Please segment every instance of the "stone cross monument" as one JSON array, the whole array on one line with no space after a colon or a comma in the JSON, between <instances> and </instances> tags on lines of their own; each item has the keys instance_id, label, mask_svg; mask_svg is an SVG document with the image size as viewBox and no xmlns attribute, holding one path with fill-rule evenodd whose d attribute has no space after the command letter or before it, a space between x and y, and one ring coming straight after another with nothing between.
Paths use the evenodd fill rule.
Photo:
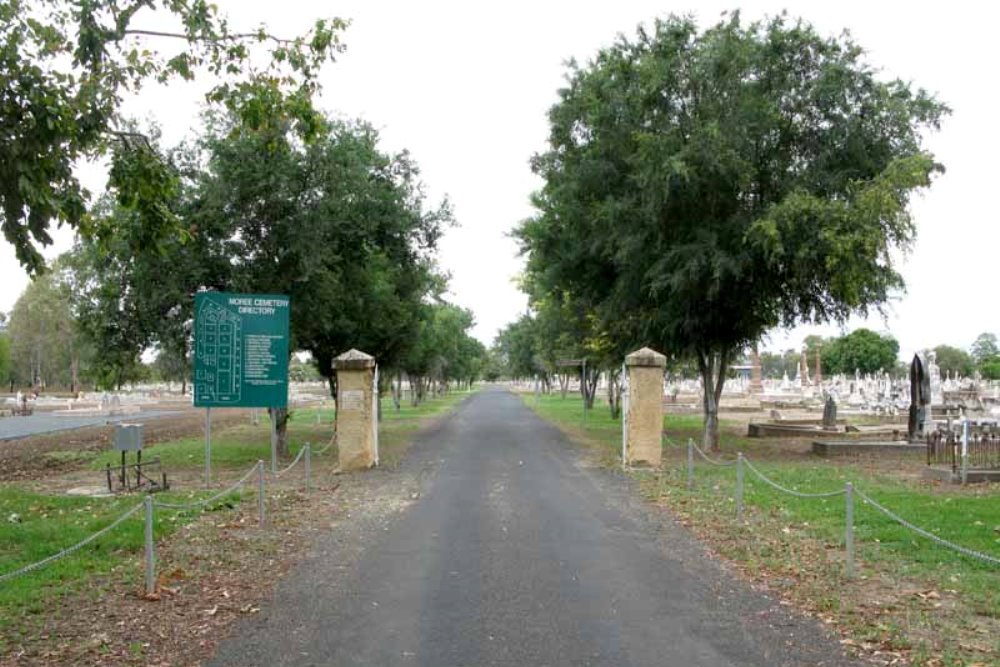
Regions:
<instances>
[{"instance_id":1,"label":"stone cross monument","mask_svg":"<svg viewBox=\"0 0 1000 667\"><path fill-rule=\"evenodd\" d=\"M649 348L643 348L626 356L625 363L627 368L629 392L628 401L627 425L624 444L623 463L627 466L643 465L658 468L661 463L661 448L663 421L663 377L666 360L665 356Z\"/></svg>"},{"instance_id":2,"label":"stone cross monument","mask_svg":"<svg viewBox=\"0 0 1000 667\"><path fill-rule=\"evenodd\" d=\"M339 455L339 468L344 471L366 469L378 464L377 443L374 430L377 417L374 400L375 358L363 352L353 349L335 358L333 364L337 377L336 437Z\"/></svg>"}]
</instances>

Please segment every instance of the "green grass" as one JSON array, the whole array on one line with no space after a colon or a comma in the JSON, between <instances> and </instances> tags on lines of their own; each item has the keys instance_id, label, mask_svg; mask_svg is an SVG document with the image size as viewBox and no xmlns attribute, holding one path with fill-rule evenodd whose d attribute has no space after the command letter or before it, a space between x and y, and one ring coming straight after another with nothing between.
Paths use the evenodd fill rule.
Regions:
<instances>
[{"instance_id":1,"label":"green grass","mask_svg":"<svg viewBox=\"0 0 1000 667\"><path fill-rule=\"evenodd\" d=\"M700 439L701 415L666 415L663 426L671 442L664 445L664 470L632 473L641 480L644 493L692 518L693 524L718 530L722 552L760 571L805 570L828 591L830 607L839 607L838 587L847 585L843 565L845 498L799 499L772 488L745 469L745 523L738 526L735 515L736 468L711 466L696 457L694 491L688 491L686 483L686 438ZM843 489L847 481L898 515L945 540L1000 558L1000 485L960 488L939 486L876 466L816 458L783 448L780 440L763 441L744 437L741 423L722 421L723 458L732 459L741 450L762 473L782 485L801 492L822 492ZM919 586L956 591L962 603L964 624L977 616L1000 621L1000 569L942 547L894 522L855 496L855 541L860 578L856 583L888 577L900 585ZM580 434L605 453L603 461L618 464L621 445L621 422L611 418L606 406L591 412L585 424L579 396L563 401L557 396L523 396L525 403L572 434ZM788 563L805 553L794 545L803 538L824 546L832 561ZM1000 654L1000 640L992 636L993 651Z\"/></svg>"},{"instance_id":2,"label":"green grass","mask_svg":"<svg viewBox=\"0 0 1000 667\"><path fill-rule=\"evenodd\" d=\"M270 461L270 424L266 411L262 410L258 426L254 426L248 417L245 423L212 430L212 468L229 469L249 468L258 460ZM314 449L322 448L332 437L334 412L331 406L293 409L288 426L289 456L294 457L306 442L311 442ZM405 402L397 413L391 399L382 399L382 421L379 429L383 434L392 433L397 427L416 426L419 421L451 407L469 394L460 392L453 392L444 396L430 399L414 408ZM205 443L203 435L156 444L146 449L144 456L148 459L158 457L169 474L172 469L201 467L204 463ZM92 469L103 469L107 464L120 465L120 453L109 451L98 455L89 462ZM134 461L134 455L128 454L129 463ZM317 413L321 420L317 424Z\"/></svg>"},{"instance_id":3,"label":"green grass","mask_svg":"<svg viewBox=\"0 0 1000 667\"><path fill-rule=\"evenodd\" d=\"M92 596L101 595L115 580L137 585L142 573L138 563L125 567L129 558L141 558L144 536L144 514L142 509L115 528L77 551L34 571L0 584L0 648L16 639L17 631L24 631L43 621L53 599L72 592L84 592ZM140 496L101 498L70 497L41 495L14 487L0 488L0 574L5 574L26 565L37 562L79 542L109 525L117 518L143 501ZM179 511L158 509L154 513L154 537L158 540L167 536L202 511ZM157 495L158 500L186 502L207 494L200 492L193 495L169 493ZM232 506L235 497L222 499L207 507L208 511Z\"/></svg>"},{"instance_id":4,"label":"green grass","mask_svg":"<svg viewBox=\"0 0 1000 667\"><path fill-rule=\"evenodd\" d=\"M0 585L0 651L16 640L19 633L38 626L55 600L71 592L99 596L116 580L141 587L144 518L141 510L106 535L74 553L43 568ZM42 495L13 486L0 487L0 575L45 558L92 535L143 500L139 495L109 498L90 498ZM467 397L469 393L452 393L415 407L403 405L398 413L390 401L384 401L380 437L384 458L390 466L397 464L411 435L431 416L442 413ZM269 425L264 411L259 426L248 423L220 428L212 435L213 468L248 468L259 459L270 459ZM312 442L317 448L329 441L332 430L332 409L295 409L289 425L290 450L293 457L305 442ZM145 451L147 459L158 455L168 473L184 469L201 470L204 463L204 438L196 437L159 443ZM154 535L158 541L201 514L202 510L155 510ZM179 503L191 502L215 492L182 489L156 495L157 500ZM119 461L121 456L113 451L98 455L88 463L94 470ZM232 508L240 499L236 492L208 506L206 511ZM74 460L73 452L60 452L55 455ZM319 412L323 423L317 424L315 413ZM337 455L334 447L325 456ZM252 485L244 494L253 495ZM9 521L15 514L21 521Z\"/></svg>"}]
</instances>

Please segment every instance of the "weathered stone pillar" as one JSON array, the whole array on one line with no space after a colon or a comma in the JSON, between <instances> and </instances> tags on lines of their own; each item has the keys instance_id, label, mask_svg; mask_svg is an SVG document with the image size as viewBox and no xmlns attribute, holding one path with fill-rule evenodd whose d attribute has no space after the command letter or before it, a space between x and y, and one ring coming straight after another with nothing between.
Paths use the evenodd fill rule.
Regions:
<instances>
[{"instance_id":1,"label":"weathered stone pillar","mask_svg":"<svg viewBox=\"0 0 1000 667\"><path fill-rule=\"evenodd\" d=\"M625 360L628 376L629 387L627 425L625 440L624 463L629 466L644 465L658 468L661 463L661 443L663 423L663 377L666 360L665 356L649 348L643 348L628 355Z\"/></svg>"},{"instance_id":2,"label":"weathered stone pillar","mask_svg":"<svg viewBox=\"0 0 1000 667\"><path fill-rule=\"evenodd\" d=\"M340 469L345 471L366 469L378 464L377 445L374 431L377 415L374 409L373 385L376 359L366 353L353 349L335 358L333 365L337 375L336 440L338 447Z\"/></svg>"}]
</instances>

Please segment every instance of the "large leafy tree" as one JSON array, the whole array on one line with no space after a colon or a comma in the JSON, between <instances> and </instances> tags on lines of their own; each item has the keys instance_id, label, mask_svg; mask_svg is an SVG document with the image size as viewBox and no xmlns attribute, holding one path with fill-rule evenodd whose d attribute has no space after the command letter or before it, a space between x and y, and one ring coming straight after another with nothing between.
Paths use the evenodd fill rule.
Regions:
<instances>
[{"instance_id":1,"label":"large leafy tree","mask_svg":"<svg viewBox=\"0 0 1000 667\"><path fill-rule=\"evenodd\" d=\"M899 345L895 338L888 335L881 335L866 328L859 328L843 336L829 340L824 346L822 352L822 361L825 372L831 374L875 373L880 371L895 372L898 364Z\"/></svg>"},{"instance_id":2,"label":"large leafy tree","mask_svg":"<svg viewBox=\"0 0 1000 667\"><path fill-rule=\"evenodd\" d=\"M0 329L0 387L6 387L8 382L12 382L12 370L10 344L10 338L6 329Z\"/></svg>"},{"instance_id":3,"label":"large leafy tree","mask_svg":"<svg viewBox=\"0 0 1000 667\"><path fill-rule=\"evenodd\" d=\"M11 379L20 384L40 388L58 386L74 391L80 390L82 371L81 364L86 362L89 356L89 348L77 324L72 304L70 284L66 279L67 274L63 262L56 262L54 270L35 278L17 300L11 312L8 333L10 340Z\"/></svg>"},{"instance_id":4,"label":"large leafy tree","mask_svg":"<svg viewBox=\"0 0 1000 667\"><path fill-rule=\"evenodd\" d=\"M783 16L747 25L737 13L702 32L691 19L672 17L604 49L588 65L571 64L567 84L550 114L549 148L532 162L545 184L533 199L538 213L517 230L532 273L541 286L564 289L594 304L598 315L634 346L645 344L696 360L703 382L704 444L718 447L718 406L727 367L737 353L779 325L842 319L877 307L904 284L896 269L894 249L909 247L916 230L906 208L912 192L928 185L939 167L922 146L923 132L937 127L947 109L930 95L903 82L881 80L849 37L824 38L809 25Z\"/></svg>"},{"instance_id":5,"label":"large leafy tree","mask_svg":"<svg viewBox=\"0 0 1000 667\"><path fill-rule=\"evenodd\" d=\"M205 132L195 147L169 153L176 195L166 206L185 227L187 239L171 238L159 247L135 253L129 235L141 229L142 212L118 204L106 213L118 219L104 226L112 232L99 242L82 242L81 294L96 338L107 340L118 333L123 351L157 347L180 359L188 355L194 293L202 289L289 294L291 301L291 350L309 350L321 373L332 380L332 358L352 347L363 349L390 366L397 361L417 330L423 297L439 281L433 270L432 254L443 226L452 220L447 203L435 208L426 206L417 168L407 153L387 154L378 149L378 134L366 124L322 119L308 142L303 142L277 88L262 84L255 92L259 117L252 125L236 113L208 114ZM286 410L276 411L280 450L285 451Z\"/></svg>"},{"instance_id":6,"label":"large leafy tree","mask_svg":"<svg viewBox=\"0 0 1000 667\"><path fill-rule=\"evenodd\" d=\"M153 80L161 83L194 77L200 72L214 77L207 97L254 123L260 116L254 87L262 81L280 91L282 102L305 136L315 131L317 116L308 102L315 90L317 69L340 49L339 34L345 24L339 19L317 21L307 34L289 39L270 34L264 27L246 32L235 31L207 0L53 0L30 3L23 0L0 0L0 228L24 267L35 273L45 266L37 246L51 243L49 231L53 223L65 223L86 232L95 232L87 218L88 195L73 174L76 161L111 155L110 188L122 203L143 210L145 227L137 240L148 247L184 231L159 203L168 188L169 171L147 141L124 124L119 111L123 99ZM178 24L177 32L162 29L163 25Z\"/></svg>"},{"instance_id":7,"label":"large leafy tree","mask_svg":"<svg viewBox=\"0 0 1000 667\"><path fill-rule=\"evenodd\" d=\"M942 373L946 374L950 373L959 376L971 376L974 370L974 365L973 360L969 353L962 349L947 345L938 345L933 349L936 355L937 363Z\"/></svg>"}]
</instances>

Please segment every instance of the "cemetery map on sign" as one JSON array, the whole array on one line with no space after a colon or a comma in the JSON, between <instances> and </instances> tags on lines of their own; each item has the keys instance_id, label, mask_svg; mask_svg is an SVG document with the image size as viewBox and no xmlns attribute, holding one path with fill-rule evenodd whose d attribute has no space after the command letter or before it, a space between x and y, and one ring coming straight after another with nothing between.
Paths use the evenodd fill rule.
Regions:
<instances>
[{"instance_id":1,"label":"cemetery map on sign","mask_svg":"<svg viewBox=\"0 0 1000 667\"><path fill-rule=\"evenodd\" d=\"M204 292L196 294L194 374L195 405L199 407L284 407L287 403L289 300L287 296Z\"/></svg>"}]
</instances>

